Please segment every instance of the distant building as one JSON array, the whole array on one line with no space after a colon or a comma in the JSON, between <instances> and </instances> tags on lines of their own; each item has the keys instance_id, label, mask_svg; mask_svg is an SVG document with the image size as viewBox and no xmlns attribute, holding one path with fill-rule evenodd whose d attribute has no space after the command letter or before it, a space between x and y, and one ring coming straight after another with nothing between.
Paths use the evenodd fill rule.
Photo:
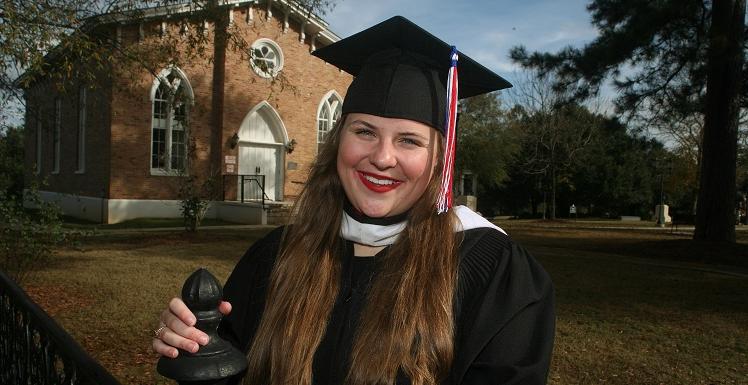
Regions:
<instances>
[{"instance_id":1,"label":"distant building","mask_svg":"<svg viewBox=\"0 0 748 385\"><path fill-rule=\"evenodd\" d=\"M254 60L242 59L240 53L227 49L225 61L223 127L215 129L211 104L220 91L214 86L214 63L201 60L166 66L155 76L147 71L118 68L117 63L96 78L95 84L76 80L73 86L59 92L49 79L37 79L26 91L26 154L27 178L39 177L47 181L41 194L45 199L58 201L66 214L106 223L114 223L137 217L179 217L179 174L191 173L207 179L212 169L220 173L218 179L223 200L213 203L208 216L249 223L266 223L268 207L291 201L298 195L305 182L319 143L340 115L340 107L351 76L311 55L312 50L339 40L325 22L298 9L286 0L264 1L226 1L230 20L248 33L244 36L254 53ZM190 15L190 8L147 9L137 20L125 20L107 26L120 44L143 44L184 27L182 20ZM271 204L239 203L243 190L246 201L256 197L258 181L264 179L264 193ZM280 73L285 83L270 81ZM242 190L241 175L260 175L246 178ZM194 155L188 162L188 145ZM206 33L213 34L210 25L206 23Z\"/></svg>"}]
</instances>

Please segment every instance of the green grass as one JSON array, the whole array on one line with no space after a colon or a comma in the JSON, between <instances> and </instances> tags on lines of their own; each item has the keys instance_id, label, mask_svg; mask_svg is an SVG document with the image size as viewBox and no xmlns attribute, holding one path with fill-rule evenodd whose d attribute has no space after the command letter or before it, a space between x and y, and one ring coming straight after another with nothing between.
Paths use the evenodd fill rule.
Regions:
<instances>
[{"instance_id":1,"label":"green grass","mask_svg":"<svg viewBox=\"0 0 748 385\"><path fill-rule=\"evenodd\" d=\"M635 230L554 228L516 222L506 227L512 236L536 255L550 273L556 286L557 306L557 333L549 383L556 385L579 384L747 384L748 378L748 277L712 272L720 269L737 272L745 271L742 266L724 266L724 262L748 257L748 234L741 231L739 243L731 247L695 244L685 235ZM169 384L154 372L156 357L150 348L150 335L160 312L171 297L178 293L185 278L198 267L206 267L223 282L246 248L268 230L267 229L207 230L193 236L168 232L107 235L90 239L80 248L59 250L49 265L33 274L26 286L31 296L53 315L88 351L125 384Z\"/></svg>"}]
</instances>

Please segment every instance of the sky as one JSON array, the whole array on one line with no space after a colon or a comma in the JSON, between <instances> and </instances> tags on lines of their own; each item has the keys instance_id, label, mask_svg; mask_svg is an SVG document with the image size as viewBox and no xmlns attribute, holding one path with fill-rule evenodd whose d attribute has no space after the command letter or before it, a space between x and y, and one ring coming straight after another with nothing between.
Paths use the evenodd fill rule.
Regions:
<instances>
[{"instance_id":1,"label":"sky","mask_svg":"<svg viewBox=\"0 0 748 385\"><path fill-rule=\"evenodd\" d=\"M555 52L569 45L580 47L597 37L597 30L591 25L586 6L589 0L378 0L336 0L336 7L323 17L329 24L332 31L343 38L396 15L404 16L449 44L457 46L458 50L512 82L516 81L519 69L509 58L510 48L522 44L530 51Z\"/></svg>"}]
</instances>

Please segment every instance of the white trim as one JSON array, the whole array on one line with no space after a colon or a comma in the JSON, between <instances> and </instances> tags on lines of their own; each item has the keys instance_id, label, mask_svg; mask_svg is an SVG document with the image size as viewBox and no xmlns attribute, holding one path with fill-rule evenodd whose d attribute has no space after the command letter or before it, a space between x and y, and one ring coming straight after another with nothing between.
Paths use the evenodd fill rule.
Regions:
<instances>
[{"instance_id":1,"label":"white trim","mask_svg":"<svg viewBox=\"0 0 748 385\"><path fill-rule=\"evenodd\" d=\"M249 58L250 66L257 75L267 79L276 77L283 69L285 62L282 48L274 41L268 38L259 38L252 43L249 49ZM254 58L254 49L265 47L272 51L276 57L273 67L270 72L267 72L262 68L255 64L255 60L262 60Z\"/></svg>"},{"instance_id":2,"label":"white trim","mask_svg":"<svg viewBox=\"0 0 748 385\"><path fill-rule=\"evenodd\" d=\"M85 173L85 166L86 152L85 154L86 133L87 93L87 89L84 85L79 87L78 108L78 127L76 141L76 167L75 174L81 174Z\"/></svg>"},{"instance_id":3,"label":"white trim","mask_svg":"<svg viewBox=\"0 0 748 385\"><path fill-rule=\"evenodd\" d=\"M165 17L172 17L184 13L189 13L202 8L201 1L191 1L178 4L152 7L138 10L131 13L126 12L113 15L103 15L103 20L107 21L111 20L128 23L133 21L133 16L139 20L157 19ZM319 32L325 46L341 39L340 37L329 29L329 24L316 15L312 15L308 18L308 12L299 7L294 1L288 0L274 0L268 3L269 8L268 16L272 16L272 6L281 9L287 8L294 19L299 22L306 20L313 27L314 31L308 32ZM251 9L253 4L258 4L258 0L220 0L223 5L241 6L245 4ZM162 32L162 36L166 33L164 24ZM252 20L253 15L251 13L247 16ZM96 18L90 19L95 22Z\"/></svg>"},{"instance_id":4,"label":"white trim","mask_svg":"<svg viewBox=\"0 0 748 385\"><path fill-rule=\"evenodd\" d=\"M115 42L116 40L116 45L119 46L122 44L122 25L120 24L119 23L116 27L115 33L116 35Z\"/></svg>"},{"instance_id":5,"label":"white trim","mask_svg":"<svg viewBox=\"0 0 748 385\"><path fill-rule=\"evenodd\" d=\"M60 163L61 157L60 153L61 145L60 146L61 138L61 121L62 107L60 98L55 98L54 122L52 138L53 153L52 166L51 174L60 174Z\"/></svg>"},{"instance_id":6,"label":"white trim","mask_svg":"<svg viewBox=\"0 0 748 385\"><path fill-rule=\"evenodd\" d=\"M246 20L245 20L247 24L251 24L253 22L254 18L253 8L252 5L253 3L250 2L247 6L247 13Z\"/></svg>"},{"instance_id":7,"label":"white trim","mask_svg":"<svg viewBox=\"0 0 748 385\"><path fill-rule=\"evenodd\" d=\"M289 139L286 127L281 117L277 111L270 103L265 100L263 100L253 107L245 116L240 126L239 135L239 140L243 142L252 142L248 139L242 139L242 133L243 133L241 128L249 124L248 120L253 113L259 113L260 110L267 111L271 114L274 119L279 123L279 131L282 136L282 142L266 142L262 144L283 144L288 143Z\"/></svg>"},{"instance_id":8,"label":"white trim","mask_svg":"<svg viewBox=\"0 0 748 385\"><path fill-rule=\"evenodd\" d=\"M166 81L167 77L172 71L176 71L179 76L181 77L184 82L179 85L184 86L186 91L187 91L186 95L190 101L190 105L194 105L194 93L190 83L188 77L184 71L177 66L173 65L169 65L160 72L156 78L154 78L150 92L150 97L151 103L155 96L156 91L161 83L159 81Z\"/></svg>"},{"instance_id":9,"label":"white trim","mask_svg":"<svg viewBox=\"0 0 748 385\"><path fill-rule=\"evenodd\" d=\"M43 142L42 138L43 132L42 124L41 111L37 108L36 121L36 161L35 170L37 174L41 174L42 164L42 151L43 145L42 147Z\"/></svg>"}]
</instances>

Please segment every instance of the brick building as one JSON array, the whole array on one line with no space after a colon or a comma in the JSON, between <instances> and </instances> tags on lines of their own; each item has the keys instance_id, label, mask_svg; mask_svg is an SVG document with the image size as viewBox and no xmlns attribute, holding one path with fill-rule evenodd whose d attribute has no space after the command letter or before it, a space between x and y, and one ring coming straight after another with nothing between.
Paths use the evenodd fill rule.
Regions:
<instances>
[{"instance_id":1,"label":"brick building","mask_svg":"<svg viewBox=\"0 0 748 385\"><path fill-rule=\"evenodd\" d=\"M324 21L303 12L285 0L227 1L230 22L250 45L251 57L231 49L226 50L223 92L214 83L214 61L197 59L164 66L156 76L147 70L118 68L116 63L97 77L95 83L75 81L61 91L48 80L38 79L26 91L26 161L28 177L46 180L41 192L44 199L58 201L66 214L106 223L114 223L137 217L179 217L179 175L193 174L204 180L213 174L224 199L212 203L207 216L247 223L266 223L268 209L292 201L305 183L309 167L317 152L318 142L339 116L340 105L351 76L309 54L316 48L339 40ZM177 33L186 25L179 21L190 15L190 8L148 9L136 20L125 20L110 26L120 44L146 44L168 32ZM223 95L222 128L217 128L212 104ZM264 206L254 201L260 185L262 181L267 202ZM205 24L205 34L213 34L209 22ZM246 201L241 203L242 190Z\"/></svg>"}]
</instances>

